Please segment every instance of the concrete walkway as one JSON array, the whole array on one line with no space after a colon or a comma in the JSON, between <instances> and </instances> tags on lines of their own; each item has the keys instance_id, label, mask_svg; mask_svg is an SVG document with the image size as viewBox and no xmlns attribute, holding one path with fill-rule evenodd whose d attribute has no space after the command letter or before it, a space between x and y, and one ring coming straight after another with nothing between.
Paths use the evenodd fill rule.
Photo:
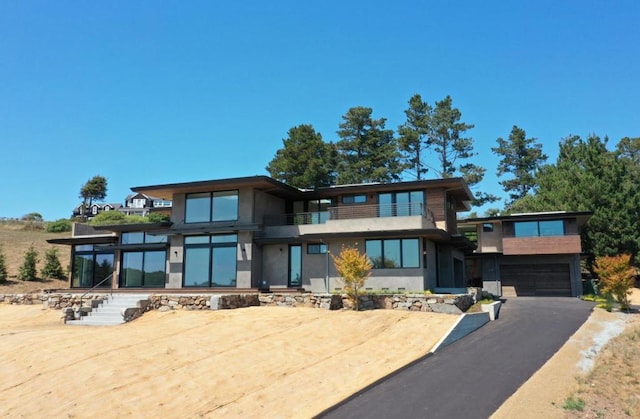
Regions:
<instances>
[{"instance_id":1,"label":"concrete walkway","mask_svg":"<svg viewBox=\"0 0 640 419\"><path fill-rule=\"evenodd\" d=\"M439 418L487 418L561 347L566 341L587 319L594 305L574 298L562 298L520 297L506 300L502 308L499 320L489 323L479 330L441 350L414 363L373 386L366 389L320 415L325 418L384 418L401 416Z\"/></svg>"}]
</instances>

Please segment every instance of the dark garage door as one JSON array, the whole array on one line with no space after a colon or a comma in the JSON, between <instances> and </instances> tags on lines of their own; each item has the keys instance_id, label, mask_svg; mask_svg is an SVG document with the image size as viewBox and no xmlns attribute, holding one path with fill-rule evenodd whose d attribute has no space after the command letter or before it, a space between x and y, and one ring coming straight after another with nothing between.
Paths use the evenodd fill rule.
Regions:
<instances>
[{"instance_id":1,"label":"dark garage door","mask_svg":"<svg viewBox=\"0 0 640 419\"><path fill-rule=\"evenodd\" d=\"M517 265L500 265L501 279L503 287L513 287L518 296L571 296L570 271L569 264L519 264Z\"/></svg>"}]
</instances>

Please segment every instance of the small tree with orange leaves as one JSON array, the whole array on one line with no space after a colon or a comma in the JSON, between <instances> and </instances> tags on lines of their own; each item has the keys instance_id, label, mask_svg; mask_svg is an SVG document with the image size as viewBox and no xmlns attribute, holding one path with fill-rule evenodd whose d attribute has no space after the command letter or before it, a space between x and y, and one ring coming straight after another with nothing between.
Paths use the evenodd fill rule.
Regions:
<instances>
[{"instance_id":1,"label":"small tree with orange leaves","mask_svg":"<svg viewBox=\"0 0 640 419\"><path fill-rule=\"evenodd\" d=\"M630 265L631 256L627 254L622 254L615 256L607 256L597 257L593 268L600 281L600 291L606 295L613 296L620 305L622 309L628 309L630 304L629 297L630 293L630 289L634 286L636 271L634 267Z\"/></svg>"},{"instance_id":2,"label":"small tree with orange leaves","mask_svg":"<svg viewBox=\"0 0 640 419\"><path fill-rule=\"evenodd\" d=\"M344 284L344 290L348 297L352 302L356 311L359 309L359 300L360 290L364 285L371 273L372 266L370 261L366 254L361 254L356 247L346 247L343 245L339 256L331 255L337 271L341 278L341 280Z\"/></svg>"}]
</instances>

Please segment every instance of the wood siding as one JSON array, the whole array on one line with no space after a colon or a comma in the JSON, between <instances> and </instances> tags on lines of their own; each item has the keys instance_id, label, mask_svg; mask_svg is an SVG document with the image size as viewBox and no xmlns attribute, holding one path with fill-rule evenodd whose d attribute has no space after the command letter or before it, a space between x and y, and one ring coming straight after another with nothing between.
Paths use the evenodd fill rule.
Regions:
<instances>
[{"instance_id":1,"label":"wood siding","mask_svg":"<svg viewBox=\"0 0 640 419\"><path fill-rule=\"evenodd\" d=\"M511 237L503 237L503 255L532 255L555 254L570 254L581 253L581 240L579 235L571 235L569 236L556 236L534 237L525 237L521 238Z\"/></svg>"},{"instance_id":2,"label":"wood siding","mask_svg":"<svg viewBox=\"0 0 640 419\"><path fill-rule=\"evenodd\" d=\"M434 222L446 221L446 208L445 193L444 189L439 188L437 189L426 189L426 201L428 209L433 213Z\"/></svg>"}]
</instances>

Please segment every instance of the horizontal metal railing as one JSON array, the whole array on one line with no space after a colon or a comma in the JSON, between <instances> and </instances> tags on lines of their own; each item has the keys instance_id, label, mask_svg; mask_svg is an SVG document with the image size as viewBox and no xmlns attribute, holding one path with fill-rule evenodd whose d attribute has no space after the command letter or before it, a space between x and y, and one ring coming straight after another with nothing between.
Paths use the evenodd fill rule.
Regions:
<instances>
[{"instance_id":1,"label":"horizontal metal railing","mask_svg":"<svg viewBox=\"0 0 640 419\"><path fill-rule=\"evenodd\" d=\"M278 215L265 217L264 224L268 226L287 225L300 225L323 224L330 220L343 220L365 218L373 218L403 216L422 216L433 219L432 212L421 203L395 203L393 204L344 205L346 206L331 207L326 211Z\"/></svg>"}]
</instances>

